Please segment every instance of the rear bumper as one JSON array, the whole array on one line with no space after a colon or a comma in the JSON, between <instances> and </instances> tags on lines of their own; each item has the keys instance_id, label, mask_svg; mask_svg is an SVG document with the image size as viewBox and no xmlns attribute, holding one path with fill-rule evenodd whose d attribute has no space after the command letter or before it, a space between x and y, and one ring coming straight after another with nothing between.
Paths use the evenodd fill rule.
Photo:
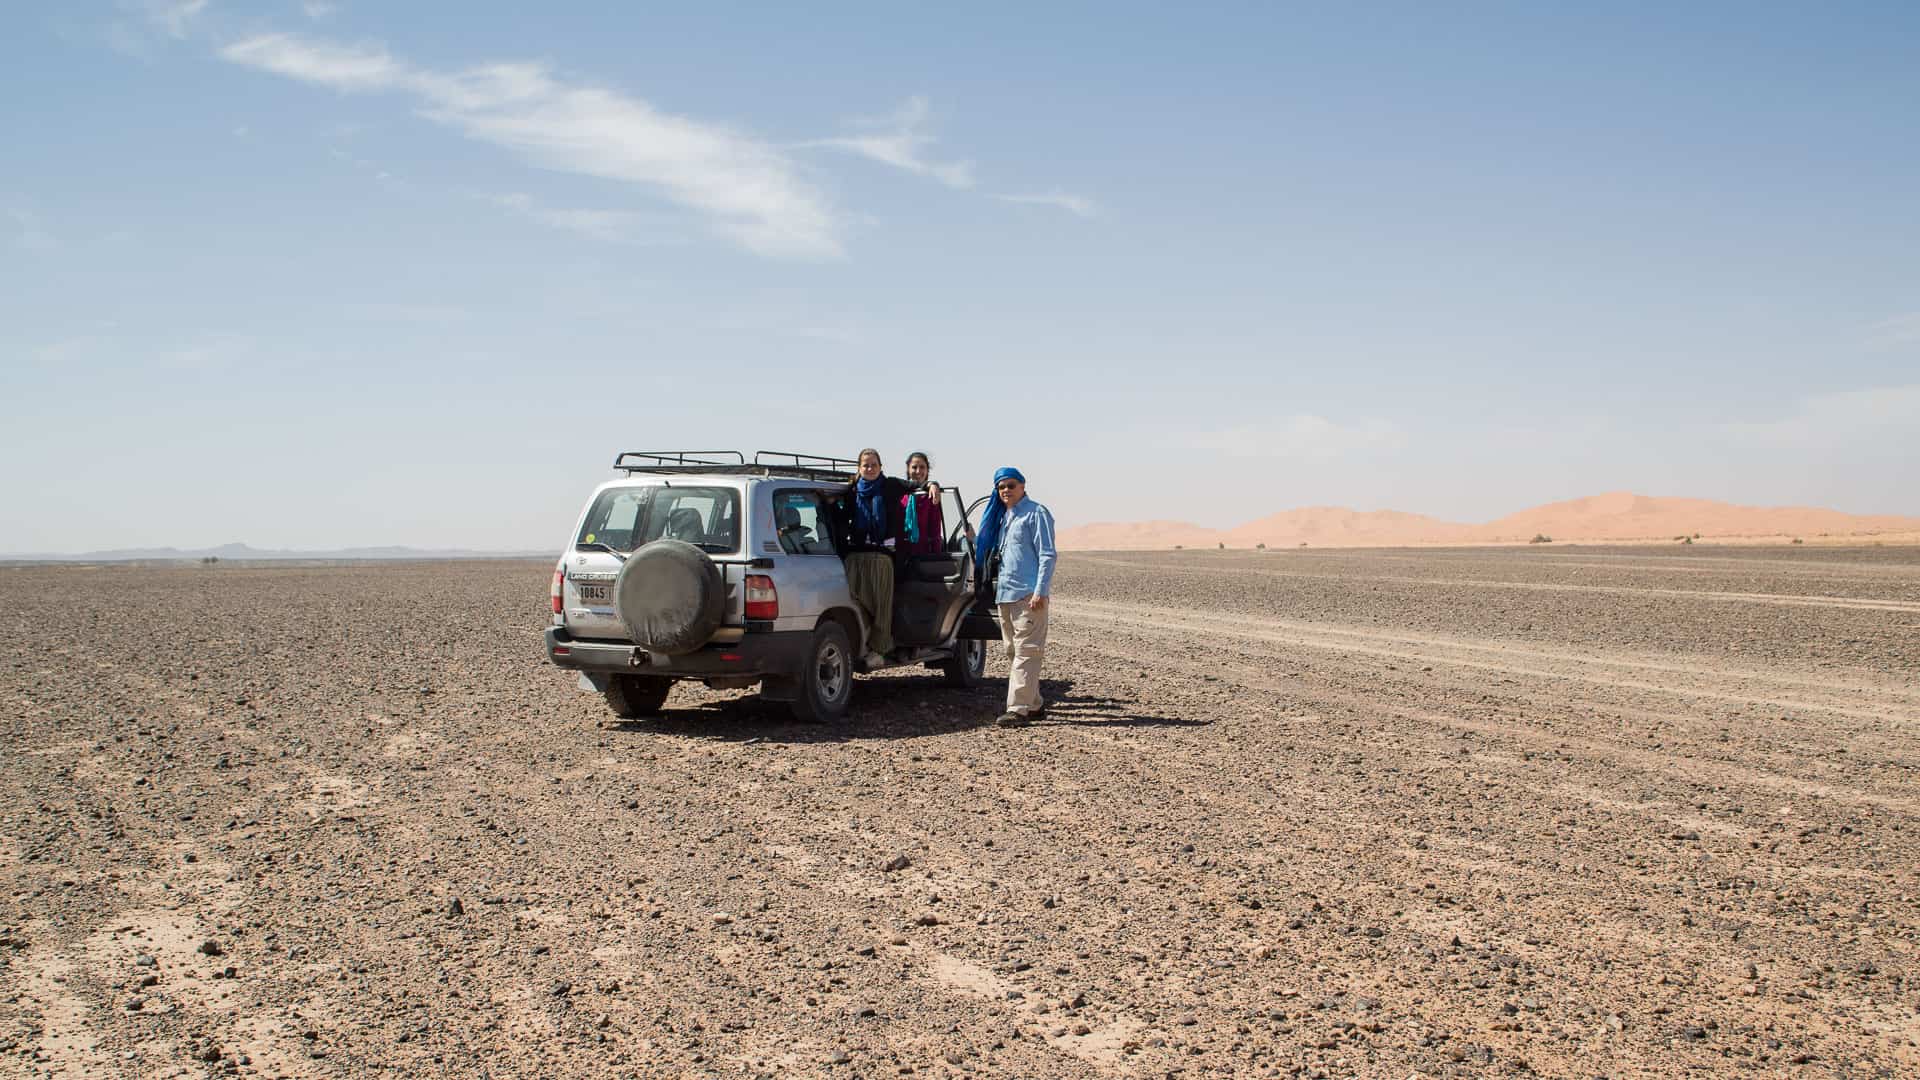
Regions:
<instances>
[{"instance_id":1,"label":"rear bumper","mask_svg":"<svg viewBox=\"0 0 1920 1080\"><path fill-rule=\"evenodd\" d=\"M737 643L711 644L686 655L666 656L623 643L574 639L563 626L550 626L544 631L548 659L558 667L589 672L619 672L667 677L712 678L735 676L791 675L801 669L810 651L812 635L807 631L748 632Z\"/></svg>"}]
</instances>

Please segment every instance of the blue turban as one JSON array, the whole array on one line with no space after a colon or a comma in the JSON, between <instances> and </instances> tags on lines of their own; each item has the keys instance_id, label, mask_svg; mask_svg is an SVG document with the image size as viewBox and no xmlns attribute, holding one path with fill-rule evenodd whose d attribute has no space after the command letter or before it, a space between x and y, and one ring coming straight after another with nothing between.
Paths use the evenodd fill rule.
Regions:
<instances>
[{"instance_id":1,"label":"blue turban","mask_svg":"<svg viewBox=\"0 0 1920 1080\"><path fill-rule=\"evenodd\" d=\"M993 482L994 491L983 512L975 543L975 572L984 576L987 561L998 549L1008 509L998 496L998 486L1003 480L1012 479L1025 484L1024 475L1015 467L1002 467L994 473Z\"/></svg>"}]
</instances>

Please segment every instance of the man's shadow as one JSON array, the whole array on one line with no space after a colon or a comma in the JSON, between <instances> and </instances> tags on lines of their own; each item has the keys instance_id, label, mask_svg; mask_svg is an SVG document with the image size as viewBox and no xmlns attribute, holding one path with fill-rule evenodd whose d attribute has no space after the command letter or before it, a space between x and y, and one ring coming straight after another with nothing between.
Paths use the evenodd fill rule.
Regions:
<instances>
[{"instance_id":1,"label":"man's shadow","mask_svg":"<svg viewBox=\"0 0 1920 1080\"><path fill-rule=\"evenodd\" d=\"M1169 726L1176 727L1206 726L1211 721L1160 715L1141 709L1138 698L1106 696L1075 692L1076 682L1072 679L1050 679L1042 678L1041 690L1046 712L1036 723L1105 727Z\"/></svg>"}]
</instances>

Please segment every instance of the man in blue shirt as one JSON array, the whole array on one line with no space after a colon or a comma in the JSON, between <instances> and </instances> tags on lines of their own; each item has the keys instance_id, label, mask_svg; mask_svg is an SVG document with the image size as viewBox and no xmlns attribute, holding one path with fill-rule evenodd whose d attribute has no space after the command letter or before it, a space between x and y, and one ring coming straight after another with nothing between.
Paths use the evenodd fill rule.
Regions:
<instances>
[{"instance_id":1,"label":"man in blue shirt","mask_svg":"<svg viewBox=\"0 0 1920 1080\"><path fill-rule=\"evenodd\" d=\"M1001 726L1020 726L1045 713L1040 690L1040 671L1046 643L1051 582L1056 558L1053 517L1046 508L1026 496L1024 475L1010 466L995 473L994 484L997 502L986 516L980 536L981 555L996 549L1000 557L996 595L997 614L1010 666L1006 711L998 718Z\"/></svg>"}]
</instances>

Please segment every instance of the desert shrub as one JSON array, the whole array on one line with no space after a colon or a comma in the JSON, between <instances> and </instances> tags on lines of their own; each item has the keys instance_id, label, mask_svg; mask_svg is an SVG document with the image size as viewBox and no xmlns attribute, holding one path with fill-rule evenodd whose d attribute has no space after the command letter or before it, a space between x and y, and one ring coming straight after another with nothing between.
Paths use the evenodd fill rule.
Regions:
<instances>
[{"instance_id":1,"label":"desert shrub","mask_svg":"<svg viewBox=\"0 0 1920 1080\"><path fill-rule=\"evenodd\" d=\"M1549 536L1544 534L1536 534L1528 543L1535 544L1551 543L1553 539Z\"/></svg>"},{"instance_id":2,"label":"desert shrub","mask_svg":"<svg viewBox=\"0 0 1920 1080\"><path fill-rule=\"evenodd\" d=\"M1183 550L1184 545L1175 545L1173 550Z\"/></svg>"},{"instance_id":3,"label":"desert shrub","mask_svg":"<svg viewBox=\"0 0 1920 1080\"><path fill-rule=\"evenodd\" d=\"M1265 550L1267 546L1263 543L1256 543L1256 550Z\"/></svg>"},{"instance_id":4,"label":"desert shrub","mask_svg":"<svg viewBox=\"0 0 1920 1080\"><path fill-rule=\"evenodd\" d=\"M1301 542L1296 546L1304 548L1309 546L1307 542Z\"/></svg>"},{"instance_id":5,"label":"desert shrub","mask_svg":"<svg viewBox=\"0 0 1920 1080\"><path fill-rule=\"evenodd\" d=\"M1796 537L1792 539L1791 543L1795 545L1799 545L1804 544L1804 539Z\"/></svg>"},{"instance_id":6,"label":"desert shrub","mask_svg":"<svg viewBox=\"0 0 1920 1080\"><path fill-rule=\"evenodd\" d=\"M217 556L206 556L200 560L203 565L210 565L217 564L219 560Z\"/></svg>"},{"instance_id":7,"label":"desert shrub","mask_svg":"<svg viewBox=\"0 0 1920 1080\"><path fill-rule=\"evenodd\" d=\"M1218 550L1224 550L1225 546L1223 542L1218 544Z\"/></svg>"},{"instance_id":8,"label":"desert shrub","mask_svg":"<svg viewBox=\"0 0 1920 1080\"><path fill-rule=\"evenodd\" d=\"M1684 536L1680 539L1680 543L1687 545L1691 545L1693 542L1693 538L1689 536Z\"/></svg>"}]
</instances>

